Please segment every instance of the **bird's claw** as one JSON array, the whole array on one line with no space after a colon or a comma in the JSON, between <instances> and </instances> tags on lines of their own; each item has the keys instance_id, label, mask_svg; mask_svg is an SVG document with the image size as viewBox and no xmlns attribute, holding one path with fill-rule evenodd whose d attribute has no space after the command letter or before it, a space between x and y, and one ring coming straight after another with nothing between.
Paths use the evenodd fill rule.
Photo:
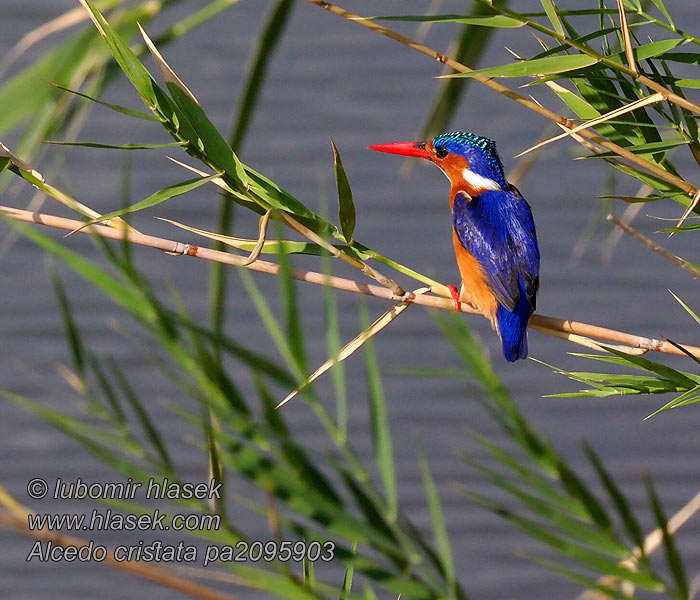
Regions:
<instances>
[{"instance_id":1,"label":"bird's claw","mask_svg":"<svg viewBox=\"0 0 700 600\"><path fill-rule=\"evenodd\" d=\"M455 304L455 309L457 312L461 312L461 306L460 293L454 285L448 285L447 287L451 294Z\"/></svg>"}]
</instances>

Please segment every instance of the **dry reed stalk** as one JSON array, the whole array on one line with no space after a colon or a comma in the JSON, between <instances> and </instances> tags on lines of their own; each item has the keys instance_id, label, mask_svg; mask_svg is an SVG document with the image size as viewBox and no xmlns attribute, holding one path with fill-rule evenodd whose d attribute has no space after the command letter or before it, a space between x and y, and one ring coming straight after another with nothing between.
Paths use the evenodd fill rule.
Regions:
<instances>
[{"instance_id":1,"label":"dry reed stalk","mask_svg":"<svg viewBox=\"0 0 700 600\"><path fill-rule=\"evenodd\" d=\"M246 265L247 257L196 246L135 232L131 232L100 225L91 225L78 232L116 240L125 240L131 243L154 248L172 254L190 256L279 276L281 269L277 264L261 260ZM576 336L590 337L647 351L655 351L682 356L687 356L684 352L669 342L645 337L575 321L535 314L530 318L529 327L543 333L560 337L550 332L561 332L574 335L566 339L582 345ZM401 301L444 310L454 310L454 300L427 294L416 295L412 294L396 295L388 288L306 270L292 269L289 275L297 280L397 302ZM0 215L23 222L38 224L68 231L72 231L85 224L76 220L4 206L0 206ZM682 344L687 352L700 359L700 347ZM478 314L476 310L462 302L462 312Z\"/></svg>"},{"instance_id":2,"label":"dry reed stalk","mask_svg":"<svg viewBox=\"0 0 700 600\"><path fill-rule=\"evenodd\" d=\"M620 17L620 26L622 33L625 52L629 68L634 72L635 76L639 77L639 72L637 68L632 43L631 36L624 6L623 0L617 0L618 9Z\"/></svg>"}]
</instances>

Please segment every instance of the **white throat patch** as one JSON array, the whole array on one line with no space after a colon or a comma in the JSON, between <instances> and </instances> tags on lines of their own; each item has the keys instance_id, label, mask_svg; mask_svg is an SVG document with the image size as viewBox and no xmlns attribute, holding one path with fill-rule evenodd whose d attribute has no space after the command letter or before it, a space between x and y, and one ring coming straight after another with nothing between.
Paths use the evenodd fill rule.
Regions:
<instances>
[{"instance_id":1,"label":"white throat patch","mask_svg":"<svg viewBox=\"0 0 700 600\"><path fill-rule=\"evenodd\" d=\"M495 191L502 191L502 188L499 183L492 179L480 175L466 168L462 172L462 176L465 182L475 189L477 191L484 191L488 190Z\"/></svg>"}]
</instances>

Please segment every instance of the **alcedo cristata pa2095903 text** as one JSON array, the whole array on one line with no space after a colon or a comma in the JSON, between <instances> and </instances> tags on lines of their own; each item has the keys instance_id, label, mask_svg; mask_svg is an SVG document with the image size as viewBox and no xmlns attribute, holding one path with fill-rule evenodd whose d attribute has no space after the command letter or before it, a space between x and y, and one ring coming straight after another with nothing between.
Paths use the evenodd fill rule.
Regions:
<instances>
[{"instance_id":1,"label":"alcedo cristata pa2095903 text","mask_svg":"<svg viewBox=\"0 0 700 600\"><path fill-rule=\"evenodd\" d=\"M450 204L452 215L454 247L462 281L461 291L449 285L458 311L462 302L468 303L489 319L500 335L504 357L510 361L526 358L528 351L526 330L529 318L535 309L539 278L539 251L531 209L516 187L506 181L502 164L492 140L469 132L453 132L442 134L427 142L381 144L368 147L373 150L427 159L439 167L451 181Z\"/></svg>"}]
</instances>

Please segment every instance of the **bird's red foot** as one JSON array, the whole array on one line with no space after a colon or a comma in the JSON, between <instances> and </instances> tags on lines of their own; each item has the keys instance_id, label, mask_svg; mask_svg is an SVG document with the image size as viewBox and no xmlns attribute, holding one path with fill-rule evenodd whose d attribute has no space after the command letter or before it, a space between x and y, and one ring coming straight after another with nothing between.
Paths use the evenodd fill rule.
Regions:
<instances>
[{"instance_id":1,"label":"bird's red foot","mask_svg":"<svg viewBox=\"0 0 700 600\"><path fill-rule=\"evenodd\" d=\"M461 306L460 293L454 285L448 285L447 287L450 291L455 304L455 310L461 313Z\"/></svg>"}]
</instances>

